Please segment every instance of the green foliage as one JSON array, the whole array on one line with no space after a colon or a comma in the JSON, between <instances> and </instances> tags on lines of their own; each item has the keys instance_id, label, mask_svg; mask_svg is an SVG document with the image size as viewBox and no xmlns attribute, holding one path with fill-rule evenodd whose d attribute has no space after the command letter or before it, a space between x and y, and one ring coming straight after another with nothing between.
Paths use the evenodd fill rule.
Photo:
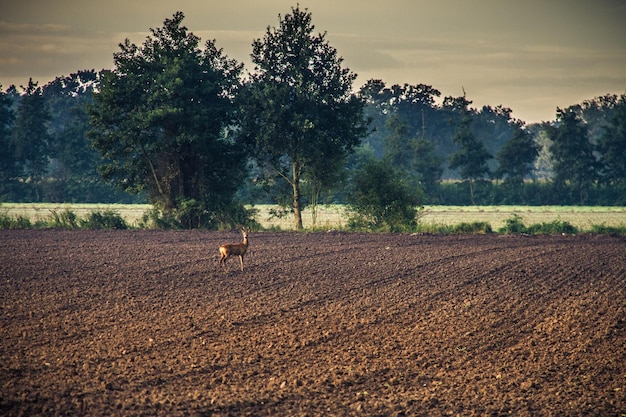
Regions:
<instances>
[{"instance_id":1,"label":"green foliage","mask_svg":"<svg viewBox=\"0 0 626 417\"><path fill-rule=\"evenodd\" d=\"M336 50L329 46L325 34L315 34L310 13L298 6L252 45L255 70L244 86L241 81L242 66L224 55L212 41L202 48L198 38L182 27L183 13L176 13L139 46L124 41L114 58L115 70L98 73L92 69L60 77L40 88L33 79L19 92L13 86L0 94L0 201L107 202L152 202L184 227L219 227L233 209L234 196L248 203L279 202L290 214L325 201L343 202L348 170L357 165L345 161L354 149L373 153L375 159L389 159L419 183L428 204L547 204L626 205L626 95L606 95L557 111L557 120L551 124L526 126L511 118L511 110L501 106L473 109L466 97L445 97L439 106L440 91L426 84L386 86L382 80L369 79L356 96L350 91L355 75L345 68ZM497 155L497 178L504 178L503 184L482 181L496 165L494 160L480 161L486 155ZM459 172L466 181L462 184L441 183L443 161L450 161L444 176L454 179ZM255 170L245 170L246 151L259 159ZM84 135L89 125L85 104L90 104L91 144ZM541 181L529 182L529 166L536 155L533 176ZM123 191L114 193L113 182ZM99 91L95 104L91 93ZM99 164L103 182L95 168ZM99 152L90 146L98 143Z\"/></svg>"},{"instance_id":2,"label":"green foliage","mask_svg":"<svg viewBox=\"0 0 626 417\"><path fill-rule=\"evenodd\" d=\"M238 203L234 203L229 207L221 210L219 216L207 211L196 200L187 200L180 203L177 209L169 212L165 212L156 208L151 209L145 213L139 223L140 228L152 229L171 230L193 229L228 230L240 227L245 227L255 230L260 229L260 225L253 219L257 211L253 208L246 208L242 205Z\"/></svg>"},{"instance_id":3,"label":"green foliage","mask_svg":"<svg viewBox=\"0 0 626 417\"><path fill-rule=\"evenodd\" d=\"M483 143L475 137L470 128L471 118L471 114L468 107L471 102L462 97L459 104L459 109L461 116L459 124L453 138L453 142L459 146L458 151L450 155L449 162L450 169L458 169L462 178L468 180L470 192L470 197L472 204L475 204L474 195L474 182L486 176L489 172L489 168L486 162L492 157L485 148Z\"/></svg>"},{"instance_id":4,"label":"green foliage","mask_svg":"<svg viewBox=\"0 0 626 417\"><path fill-rule=\"evenodd\" d=\"M598 149L601 155L600 159L603 170L603 180L609 183L626 183L626 94L622 94L614 108L613 116L609 118L608 124L604 128L603 132L598 145Z\"/></svg>"},{"instance_id":5,"label":"green foliage","mask_svg":"<svg viewBox=\"0 0 626 417\"><path fill-rule=\"evenodd\" d=\"M452 233L454 227L450 225L438 224L433 224L431 223L427 224L419 223L417 226L416 231L421 233L430 234L444 234L444 235Z\"/></svg>"},{"instance_id":6,"label":"green foliage","mask_svg":"<svg viewBox=\"0 0 626 417\"><path fill-rule=\"evenodd\" d=\"M139 222L138 226L142 229L176 230L180 230L180 222L170 213L166 213L162 211L157 208L153 208L153 209L146 211Z\"/></svg>"},{"instance_id":7,"label":"green foliage","mask_svg":"<svg viewBox=\"0 0 626 417\"><path fill-rule=\"evenodd\" d=\"M523 183L524 179L528 177L532 170L532 165L538 155L538 147L528 131L524 130L522 124L516 124L513 136L507 141L499 151L496 156L499 166L495 173L498 178L505 177L505 183L513 188L519 188Z\"/></svg>"},{"instance_id":8,"label":"green foliage","mask_svg":"<svg viewBox=\"0 0 626 417\"><path fill-rule=\"evenodd\" d=\"M16 158L21 167L22 175L35 186L35 201L41 201L39 185L47 171L50 141L51 139L45 124L50 120L50 116L45 106L41 88L31 78L20 99L16 113L15 125L12 134L12 143Z\"/></svg>"},{"instance_id":9,"label":"green foliage","mask_svg":"<svg viewBox=\"0 0 626 417\"><path fill-rule=\"evenodd\" d=\"M591 225L591 233L600 234L608 234L626 236L626 226L607 226L603 224L599 225Z\"/></svg>"},{"instance_id":10,"label":"green foliage","mask_svg":"<svg viewBox=\"0 0 626 417\"><path fill-rule=\"evenodd\" d=\"M367 230L409 231L416 228L418 212L417 208L421 203L421 191L414 185L406 181L406 176L400 171L385 161L371 161L366 163L354 173L351 183L351 187L346 196L348 208L352 215L349 221L349 227L356 230L369 229Z\"/></svg>"},{"instance_id":11,"label":"green foliage","mask_svg":"<svg viewBox=\"0 0 626 417\"><path fill-rule=\"evenodd\" d=\"M28 217L22 216L12 217L5 213L0 213L0 229L4 230L11 229L30 229L34 227Z\"/></svg>"},{"instance_id":12,"label":"green foliage","mask_svg":"<svg viewBox=\"0 0 626 417\"><path fill-rule=\"evenodd\" d=\"M387 86L382 80L374 79L368 81L360 88L360 95L367 103L365 111L367 116L371 119L371 129L364 141L374 152L377 159L385 157L384 147L386 139L394 134L392 127L389 123L389 119L397 118L408 125L407 132L408 136L427 140L433 145L435 154L439 156L446 155L454 148L451 139L453 133L449 122L450 114L436 105L435 99L442 95L438 90L429 85L423 84L410 85L410 84Z\"/></svg>"},{"instance_id":13,"label":"green foliage","mask_svg":"<svg viewBox=\"0 0 626 417\"><path fill-rule=\"evenodd\" d=\"M89 144L85 136L88 123L85 104L91 102L92 93L99 81L94 69L59 77L40 88L32 80L22 95L13 86L4 93L0 92L0 174L0 201L23 202L139 202L127 194L117 191L111 185L101 182L96 169L100 156ZM32 161L36 154L43 175L35 174L33 170L36 166ZM15 117L19 112L19 125Z\"/></svg>"},{"instance_id":14,"label":"green foliage","mask_svg":"<svg viewBox=\"0 0 626 417\"><path fill-rule=\"evenodd\" d=\"M410 124L397 115L391 115L387 118L386 127L390 133L384 140L385 157L392 165L405 171L407 175L413 177L417 183L421 184L425 195L425 199L434 200L437 189L437 182L441 179L443 158L435 154L435 147L431 142L422 136L418 138L413 136L410 132Z\"/></svg>"},{"instance_id":15,"label":"green foliage","mask_svg":"<svg viewBox=\"0 0 626 417\"><path fill-rule=\"evenodd\" d=\"M508 234L524 234L528 233L528 228L524 225L522 216L515 214L511 217L505 220L505 226L499 229L497 233Z\"/></svg>"},{"instance_id":16,"label":"green foliage","mask_svg":"<svg viewBox=\"0 0 626 417\"><path fill-rule=\"evenodd\" d=\"M71 210L67 209L60 212L53 210L51 211L52 219L50 223L50 227L54 228L69 229L79 229L79 219L75 212Z\"/></svg>"},{"instance_id":17,"label":"green foliage","mask_svg":"<svg viewBox=\"0 0 626 417\"><path fill-rule=\"evenodd\" d=\"M14 121L14 113L11 108L11 100L8 94L1 90L2 87L0 83L0 175L0 201L12 195L12 182L14 182L17 175L17 163L14 150L13 142L11 138L12 133L11 129Z\"/></svg>"},{"instance_id":18,"label":"green foliage","mask_svg":"<svg viewBox=\"0 0 626 417\"><path fill-rule=\"evenodd\" d=\"M488 222L463 222L456 225L452 228L452 233L467 234L489 234L493 232L491 226Z\"/></svg>"},{"instance_id":19,"label":"green foliage","mask_svg":"<svg viewBox=\"0 0 626 417\"><path fill-rule=\"evenodd\" d=\"M290 186L292 193L290 205L293 209L296 229L302 229L301 211L303 207L301 181L305 179L316 187L326 186L335 180L333 175L365 134L366 122L363 116L364 102L352 93L352 84L357 75L342 67L342 59L326 40L326 34L314 35L311 14L298 6L280 19L279 27L268 27L264 37L253 42L252 60L255 70L241 97L242 113L242 133L254 149L254 155L259 165L266 168L261 172L284 179Z\"/></svg>"},{"instance_id":20,"label":"green foliage","mask_svg":"<svg viewBox=\"0 0 626 417\"><path fill-rule=\"evenodd\" d=\"M102 229L114 229L121 230L128 229L128 225L118 212L111 210L106 210L102 212L98 211L92 212L84 219L80 221L80 227L82 228L95 230Z\"/></svg>"},{"instance_id":21,"label":"green foliage","mask_svg":"<svg viewBox=\"0 0 626 417\"><path fill-rule=\"evenodd\" d=\"M532 224L534 225L529 226L528 230L530 234L574 234L578 233L578 229L574 226L568 222L560 219L557 219L553 221L548 223Z\"/></svg>"},{"instance_id":22,"label":"green foliage","mask_svg":"<svg viewBox=\"0 0 626 417\"><path fill-rule=\"evenodd\" d=\"M236 191L245 177L245 151L231 129L235 124L236 110L233 97L238 87L242 65L224 56L213 41L207 41L203 49L199 49L199 39L182 26L183 14L179 12L170 19L166 19L162 28L153 29L141 47L127 41L120 45L121 51L114 55L115 70L102 72L100 87L89 110L91 127L89 134L93 144L101 153L103 161L99 169L104 179L113 182L126 191L144 194L165 218L172 218L185 223L182 227L204 225L203 217L217 217L230 207Z\"/></svg>"},{"instance_id":23,"label":"green foliage","mask_svg":"<svg viewBox=\"0 0 626 417\"><path fill-rule=\"evenodd\" d=\"M591 186L598 178L598 167L594 152L594 148L589 139L587 126L572 109L557 110L557 125L545 125L546 130L552 142L550 148L554 161L555 183L560 184L570 183L578 190L580 205L584 204L586 197L586 193Z\"/></svg>"},{"instance_id":24,"label":"green foliage","mask_svg":"<svg viewBox=\"0 0 626 417\"><path fill-rule=\"evenodd\" d=\"M533 224L528 227L524 225L522 217L516 214L506 220L505 226L499 229L498 232L504 234L528 234L532 235L543 234L574 234L578 233L578 229L570 223L559 218L551 222L544 222L537 224Z\"/></svg>"},{"instance_id":25,"label":"green foliage","mask_svg":"<svg viewBox=\"0 0 626 417\"><path fill-rule=\"evenodd\" d=\"M514 136L518 127L525 122L518 120L512 118L512 110L501 105L494 107L486 105L479 110L472 110L472 119L471 128L474 135L484 144L485 148L490 155L497 155L498 151ZM493 159L488 161L489 169L496 169L495 162Z\"/></svg>"},{"instance_id":26,"label":"green foliage","mask_svg":"<svg viewBox=\"0 0 626 417\"><path fill-rule=\"evenodd\" d=\"M86 105L93 102L92 95L98 81L98 74L93 70L90 71L79 71L66 77L58 77L43 87L42 93L50 113L50 120L47 125L50 138L50 159L46 181L42 185L44 194L49 201L62 202L80 200L95 202L104 202L110 200L115 188L100 181L97 170L100 157L97 151L91 147L86 135L89 125Z\"/></svg>"},{"instance_id":27,"label":"green foliage","mask_svg":"<svg viewBox=\"0 0 626 417\"><path fill-rule=\"evenodd\" d=\"M91 212L85 219L79 218L75 211L67 209L62 211L51 210L51 215L49 219L45 220L39 220L33 224L27 216L20 215L13 217L6 214L0 214L0 229L42 229L46 228L69 229L127 229L128 225L118 212L112 210L98 211Z\"/></svg>"}]
</instances>

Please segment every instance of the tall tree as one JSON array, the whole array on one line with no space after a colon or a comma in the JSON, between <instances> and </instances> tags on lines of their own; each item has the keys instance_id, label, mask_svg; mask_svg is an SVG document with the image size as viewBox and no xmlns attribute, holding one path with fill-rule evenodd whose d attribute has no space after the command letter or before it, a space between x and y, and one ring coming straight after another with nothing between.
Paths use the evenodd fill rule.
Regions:
<instances>
[{"instance_id":1,"label":"tall tree","mask_svg":"<svg viewBox=\"0 0 626 417\"><path fill-rule=\"evenodd\" d=\"M310 13L297 7L291 13L279 18L279 28L268 27L264 37L253 42L252 60L255 67L242 102L242 130L254 147L256 156L260 163L271 166L274 172L289 183L292 190L292 205L296 229L302 229L302 205L301 180L307 176L314 181L317 173L341 166L333 161L343 161L365 134L367 122L363 115L364 102L351 92L356 75L342 65L343 60L326 40L326 34L313 34L314 27Z\"/></svg>"},{"instance_id":2,"label":"tall tree","mask_svg":"<svg viewBox=\"0 0 626 417\"><path fill-rule=\"evenodd\" d=\"M153 29L141 47L131 43L128 39L120 46L121 51L114 55L115 70L103 73L99 92L94 97L94 105L90 107L91 139L106 161L100 167L101 174L127 191L143 191L155 206L166 213L174 214L180 210L195 206L204 219L202 227L213 227L220 218L228 217L234 203L234 194L244 178L244 150L232 134L236 111L233 97L238 87L242 66L224 55L215 45L215 41L207 41L203 50L198 47L200 39L183 27L184 13L178 12L170 19L165 19L163 28Z\"/></svg>"},{"instance_id":3,"label":"tall tree","mask_svg":"<svg viewBox=\"0 0 626 417\"><path fill-rule=\"evenodd\" d=\"M513 135L503 146L499 151L496 156L499 166L496 172L496 177L505 177L504 182L515 187L521 187L525 178L529 176L533 169L533 163L538 155L538 146L533 139L529 132L524 129L523 122L517 122L512 124L514 129Z\"/></svg>"},{"instance_id":4,"label":"tall tree","mask_svg":"<svg viewBox=\"0 0 626 417\"><path fill-rule=\"evenodd\" d=\"M425 199L432 203L438 200L435 196L437 190L438 184L441 179L443 172L442 165L445 159L435 153L435 146L431 141L424 137L418 137L412 141L411 146L408 151L411 153L411 166L418 182L421 186L425 194Z\"/></svg>"},{"instance_id":5,"label":"tall tree","mask_svg":"<svg viewBox=\"0 0 626 417\"><path fill-rule=\"evenodd\" d=\"M472 130L476 136L481 139L486 149L490 154L495 155L500 149L513 135L516 129L516 122L511 116L512 110L500 105L495 107L489 106L484 106L475 114L472 124ZM495 164L496 161L490 161Z\"/></svg>"},{"instance_id":6,"label":"tall tree","mask_svg":"<svg viewBox=\"0 0 626 417\"><path fill-rule=\"evenodd\" d=\"M435 154L435 147L429 140L424 137L423 130L421 137L417 137L410 132L410 125L398 115L394 113L387 118L386 127L390 133L385 139L385 159L398 169L404 170L422 189L427 197L433 197L436 190L436 186L441 177L443 171L442 167L443 159Z\"/></svg>"},{"instance_id":7,"label":"tall tree","mask_svg":"<svg viewBox=\"0 0 626 417\"><path fill-rule=\"evenodd\" d=\"M613 115L609 120L609 124L605 127L597 148L600 152L600 160L605 181L612 183L626 182L626 94L620 96L619 100L615 106Z\"/></svg>"},{"instance_id":8,"label":"tall tree","mask_svg":"<svg viewBox=\"0 0 626 417\"><path fill-rule=\"evenodd\" d=\"M100 161L100 156L96 150L91 147L85 134L89 127L86 105L93 102L93 93L98 83L98 74L93 70L88 71L79 71L68 76L59 77L44 86L42 90L51 118L48 128L51 139L51 152L52 160L49 174L55 181L56 187L50 190L48 198L54 201L72 201L105 202L107 197L101 191L106 190L113 194L112 186L100 182L97 170L97 166Z\"/></svg>"},{"instance_id":9,"label":"tall tree","mask_svg":"<svg viewBox=\"0 0 626 417\"><path fill-rule=\"evenodd\" d=\"M0 202L6 196L10 195L10 184L13 178L16 174L16 164L11 134L14 116L11 107L11 98L2 90L2 86L0 83Z\"/></svg>"},{"instance_id":10,"label":"tall tree","mask_svg":"<svg viewBox=\"0 0 626 417\"><path fill-rule=\"evenodd\" d=\"M408 171L410 163L411 157L409 150L412 140L414 136L411 132L409 123L394 112L387 117L385 124L386 129L389 133L384 140L384 144L385 158L393 165Z\"/></svg>"},{"instance_id":11,"label":"tall tree","mask_svg":"<svg viewBox=\"0 0 626 417\"><path fill-rule=\"evenodd\" d=\"M364 141L374 149L378 157L383 157L384 142L391 136L395 134L390 128L388 119L396 117L401 119L413 137L417 136L422 139L427 139L436 148L451 139L444 132L448 127L444 120L443 114L435 102L435 98L440 96L440 92L431 86L423 84L412 85L408 84L387 87L383 81L373 79L368 81L360 88L360 94L366 102L365 114L371 118L371 129Z\"/></svg>"},{"instance_id":12,"label":"tall tree","mask_svg":"<svg viewBox=\"0 0 626 417\"><path fill-rule=\"evenodd\" d=\"M459 146L458 151L450 155L449 166L452 169L458 169L462 178L468 180L470 191L470 197L472 204L475 204L474 193L474 184L476 180L483 178L489 173L489 168L486 162L492 157L485 148L484 144L479 140L475 136L471 129L472 116L468 107L471 102L464 97L458 99L457 107L460 112L460 120L456 131L453 137L453 142Z\"/></svg>"},{"instance_id":13,"label":"tall tree","mask_svg":"<svg viewBox=\"0 0 626 417\"><path fill-rule=\"evenodd\" d=\"M47 170L49 161L49 151L50 137L47 130L47 124L50 120L50 116L46 108L41 88L31 79L26 87L22 87L24 91L19 102L16 114L15 126L12 133L12 139L16 158L22 166L23 175L34 184L36 202L41 200L40 188L40 184Z\"/></svg>"},{"instance_id":14,"label":"tall tree","mask_svg":"<svg viewBox=\"0 0 626 417\"><path fill-rule=\"evenodd\" d=\"M598 167L594 152L594 147L590 141L586 124L580 119L573 109L557 109L556 125L546 124L545 128L552 142L550 149L554 162L553 168L557 184L569 184L578 191L580 204L584 204L586 191L598 179Z\"/></svg>"}]
</instances>

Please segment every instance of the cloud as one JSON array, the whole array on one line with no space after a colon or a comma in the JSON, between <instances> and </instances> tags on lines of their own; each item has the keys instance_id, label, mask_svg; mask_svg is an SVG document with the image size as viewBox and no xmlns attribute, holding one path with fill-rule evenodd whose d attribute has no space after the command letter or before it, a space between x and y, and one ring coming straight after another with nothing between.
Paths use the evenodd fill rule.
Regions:
<instances>
[{"instance_id":1,"label":"cloud","mask_svg":"<svg viewBox=\"0 0 626 417\"><path fill-rule=\"evenodd\" d=\"M2 37L0 44L0 82L5 88L12 84L23 85L31 78L42 83L46 83L52 80L57 76L65 75L81 69L100 69L112 66L112 54L119 40L115 41L115 35L103 33L88 33L72 30L68 27L53 25L1 25Z\"/></svg>"},{"instance_id":2,"label":"cloud","mask_svg":"<svg viewBox=\"0 0 626 417\"><path fill-rule=\"evenodd\" d=\"M462 85L476 104L504 105L529 116L529 120L544 119L554 114L555 106L547 106L551 101L565 107L583 93L585 99L610 92L621 92L626 86L626 27L623 23L626 5L620 0L599 0L592 5L577 0L565 7L557 3L534 0L519 2L498 2L494 0L443 0L436 2L421 0L396 0L389 2L363 0L357 4L332 0L317 0L300 6L309 8L317 31L327 32L327 39L343 58L346 66L359 75L355 88L371 78L383 79L387 84L424 83L439 89L443 95L460 95ZM150 27L157 28L178 9L186 14L184 24L204 42L213 38L226 55L243 63L251 70L250 57L252 40L263 36L267 26L277 26L279 14L290 13L296 2L281 0L209 2L205 0L145 1L112 0L105 2L77 0L18 0L3 6L0 28L0 82L4 85L26 83L29 77L44 83L62 75L82 69L111 68L118 44L126 38L139 45L143 43Z\"/></svg>"},{"instance_id":3,"label":"cloud","mask_svg":"<svg viewBox=\"0 0 626 417\"><path fill-rule=\"evenodd\" d=\"M35 24L19 23L0 21L0 34L11 36L12 34L27 33L40 33L49 35L58 33L67 32L70 30L70 26L59 24Z\"/></svg>"}]
</instances>

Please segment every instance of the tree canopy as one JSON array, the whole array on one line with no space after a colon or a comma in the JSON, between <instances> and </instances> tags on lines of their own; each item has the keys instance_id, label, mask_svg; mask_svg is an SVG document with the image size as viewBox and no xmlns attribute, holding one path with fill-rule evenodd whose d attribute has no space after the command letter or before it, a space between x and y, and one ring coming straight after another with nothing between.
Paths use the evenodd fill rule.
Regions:
<instances>
[{"instance_id":1,"label":"tree canopy","mask_svg":"<svg viewBox=\"0 0 626 417\"><path fill-rule=\"evenodd\" d=\"M183 26L184 13L178 12L170 19L166 19L162 28L153 29L141 47L133 44L127 39L114 56L115 70L103 73L99 90L89 111L92 128L89 134L94 145L102 155L101 174L127 191L145 192L150 202L166 213L172 213L192 207L203 226L210 227L231 215L234 195L244 176L244 151L231 130L235 120L236 111L234 99L242 66L226 57L213 41L207 41L203 50L199 49L199 39Z\"/></svg>"},{"instance_id":2,"label":"tree canopy","mask_svg":"<svg viewBox=\"0 0 626 417\"><path fill-rule=\"evenodd\" d=\"M468 180L470 188L470 197L473 205L475 204L474 197L474 184L477 179L484 178L489 172L489 168L486 161L492 157L485 148L483 143L476 138L470 127L472 121L468 107L471 102L466 100L464 95L458 102L458 110L461 115L460 121L456 131L453 137L453 141L459 146L459 150L450 156L450 169L459 169L461 177Z\"/></svg>"},{"instance_id":3,"label":"tree canopy","mask_svg":"<svg viewBox=\"0 0 626 417\"><path fill-rule=\"evenodd\" d=\"M557 109L557 124L546 126L547 133L552 141L550 149L554 162L555 182L560 185L572 184L578 192L581 205L585 199L585 193L594 181L598 179L598 167L594 152L594 147L590 141L588 129L573 109Z\"/></svg>"},{"instance_id":4,"label":"tree canopy","mask_svg":"<svg viewBox=\"0 0 626 417\"><path fill-rule=\"evenodd\" d=\"M600 160L603 170L604 181L611 183L626 183L626 94L620 96L619 100L614 107L614 114L609 118L608 123L604 128L598 146L601 155Z\"/></svg>"},{"instance_id":5,"label":"tree canopy","mask_svg":"<svg viewBox=\"0 0 626 417\"><path fill-rule=\"evenodd\" d=\"M420 187L424 193L432 199L435 193L436 185L441 178L443 170L442 165L445 159L435 154L435 145L424 136L426 130L422 130L422 137L416 137L410 133L411 128L409 123L396 113L392 113L387 119L385 126L390 134L384 139L385 159L397 169L404 171L404 175L412 179L415 187Z\"/></svg>"},{"instance_id":6,"label":"tree canopy","mask_svg":"<svg viewBox=\"0 0 626 417\"><path fill-rule=\"evenodd\" d=\"M314 34L311 13L297 7L283 17L279 16L279 27L268 27L264 37L253 42L252 60L255 66L242 101L242 131L254 148L254 154L260 165L271 166L271 171L288 182L292 190L292 205L296 229L302 229L301 211L303 206L301 194L301 181L305 179L310 182L323 182L339 165L360 141L366 132L366 121L363 115L364 102L352 92L352 84L356 75L342 65L343 60L326 40L326 34Z\"/></svg>"},{"instance_id":7,"label":"tree canopy","mask_svg":"<svg viewBox=\"0 0 626 417\"><path fill-rule=\"evenodd\" d=\"M538 146L528 131L524 129L520 122L515 125L515 130L513 136L507 141L503 145L496 156L499 166L496 172L496 177L504 177L506 182L514 186L521 186L523 182L532 172L532 164L538 156Z\"/></svg>"},{"instance_id":8,"label":"tree canopy","mask_svg":"<svg viewBox=\"0 0 626 417\"><path fill-rule=\"evenodd\" d=\"M35 201L40 201L41 194L39 185L47 171L48 163L48 149L50 145L51 138L47 130L46 124L50 119L50 115L45 105L41 88L31 78L27 86L23 87L24 93L20 98L16 113L15 124L12 134L12 141L16 159L20 163L27 178L35 184Z\"/></svg>"},{"instance_id":9,"label":"tree canopy","mask_svg":"<svg viewBox=\"0 0 626 417\"><path fill-rule=\"evenodd\" d=\"M11 194L11 183L17 172L17 164L15 158L15 153L13 147L13 143L11 138L14 114L11 108L11 101L8 95L4 91L0 91L0 148L3 152L0 152L0 201Z\"/></svg>"}]
</instances>

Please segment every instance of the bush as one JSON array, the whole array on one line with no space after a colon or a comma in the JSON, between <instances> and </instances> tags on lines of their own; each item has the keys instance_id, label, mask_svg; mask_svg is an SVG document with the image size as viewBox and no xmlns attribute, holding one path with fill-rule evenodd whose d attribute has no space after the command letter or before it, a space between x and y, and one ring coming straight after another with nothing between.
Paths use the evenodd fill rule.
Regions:
<instances>
[{"instance_id":1,"label":"bush","mask_svg":"<svg viewBox=\"0 0 626 417\"><path fill-rule=\"evenodd\" d=\"M547 223L534 224L527 227L523 224L522 219L519 215L515 214L507 220L505 226L498 230L499 233L510 234L530 234L534 235L539 234L574 234L578 233L578 229L568 222L560 219L554 220L553 222Z\"/></svg>"},{"instance_id":2,"label":"bush","mask_svg":"<svg viewBox=\"0 0 626 417\"><path fill-rule=\"evenodd\" d=\"M406 174L400 171L387 162L371 160L355 171L351 183L351 187L346 194L346 199L351 215L348 224L348 228L359 230L389 231L394 232L416 230L418 215L418 208L421 204L422 191L409 181Z\"/></svg>"},{"instance_id":3,"label":"bush","mask_svg":"<svg viewBox=\"0 0 626 417\"><path fill-rule=\"evenodd\" d=\"M591 225L591 233L602 234L610 234L626 236L626 226L607 226L604 224L600 225Z\"/></svg>"},{"instance_id":4,"label":"bush","mask_svg":"<svg viewBox=\"0 0 626 417\"><path fill-rule=\"evenodd\" d=\"M548 223L535 224L531 225L528 229L531 234L574 234L578 233L578 229L566 221L562 221L561 219L557 219L552 222Z\"/></svg>"},{"instance_id":5,"label":"bush","mask_svg":"<svg viewBox=\"0 0 626 417\"><path fill-rule=\"evenodd\" d=\"M163 212L156 208L147 211L143 214L142 218L139 222L139 227L145 229L175 230L180 229L180 222L175 219L173 215Z\"/></svg>"},{"instance_id":6,"label":"bush","mask_svg":"<svg viewBox=\"0 0 626 417\"><path fill-rule=\"evenodd\" d=\"M452 229L452 233L475 234L488 234L492 233L492 229L490 224L486 222L472 222L470 223L464 222L454 226Z\"/></svg>"},{"instance_id":7,"label":"bush","mask_svg":"<svg viewBox=\"0 0 626 417\"><path fill-rule=\"evenodd\" d=\"M227 230L244 226L254 230L260 229L260 225L252 218L259 211L253 208L247 209L242 204L232 203L228 208L222 208L219 213L206 208L200 203L192 199L181 201L178 208L171 212L167 212L154 208L144 213L139 223L140 228L168 230L194 229Z\"/></svg>"},{"instance_id":8,"label":"bush","mask_svg":"<svg viewBox=\"0 0 626 417\"><path fill-rule=\"evenodd\" d=\"M29 218L22 216L18 216L14 218L5 213L0 215L0 229L6 230L9 229L30 229L33 227L31 223Z\"/></svg>"},{"instance_id":9,"label":"bush","mask_svg":"<svg viewBox=\"0 0 626 417\"><path fill-rule=\"evenodd\" d=\"M499 233L508 234L524 234L528 233L528 228L524 224L521 216L515 214L511 217L505 220L505 226L497 230Z\"/></svg>"},{"instance_id":10,"label":"bush","mask_svg":"<svg viewBox=\"0 0 626 417\"><path fill-rule=\"evenodd\" d=\"M224 230L229 230L241 228L242 226L254 231L261 229L261 225L255 219L255 217L258 213L258 209L253 207L247 208L241 204L233 201L225 210L221 210L221 214L214 214L211 225L213 229Z\"/></svg>"},{"instance_id":11,"label":"bush","mask_svg":"<svg viewBox=\"0 0 626 417\"><path fill-rule=\"evenodd\" d=\"M50 223L50 227L54 228L69 229L75 229L79 228L79 222L76 213L71 210L66 209L60 212L60 213L54 210L51 211L52 215L52 220Z\"/></svg>"},{"instance_id":12,"label":"bush","mask_svg":"<svg viewBox=\"0 0 626 417\"><path fill-rule=\"evenodd\" d=\"M86 219L80 221L81 227L94 230L103 229L115 229L124 230L129 228L126 222L120 214L112 210L105 210L104 212L94 211L89 214Z\"/></svg>"}]
</instances>

